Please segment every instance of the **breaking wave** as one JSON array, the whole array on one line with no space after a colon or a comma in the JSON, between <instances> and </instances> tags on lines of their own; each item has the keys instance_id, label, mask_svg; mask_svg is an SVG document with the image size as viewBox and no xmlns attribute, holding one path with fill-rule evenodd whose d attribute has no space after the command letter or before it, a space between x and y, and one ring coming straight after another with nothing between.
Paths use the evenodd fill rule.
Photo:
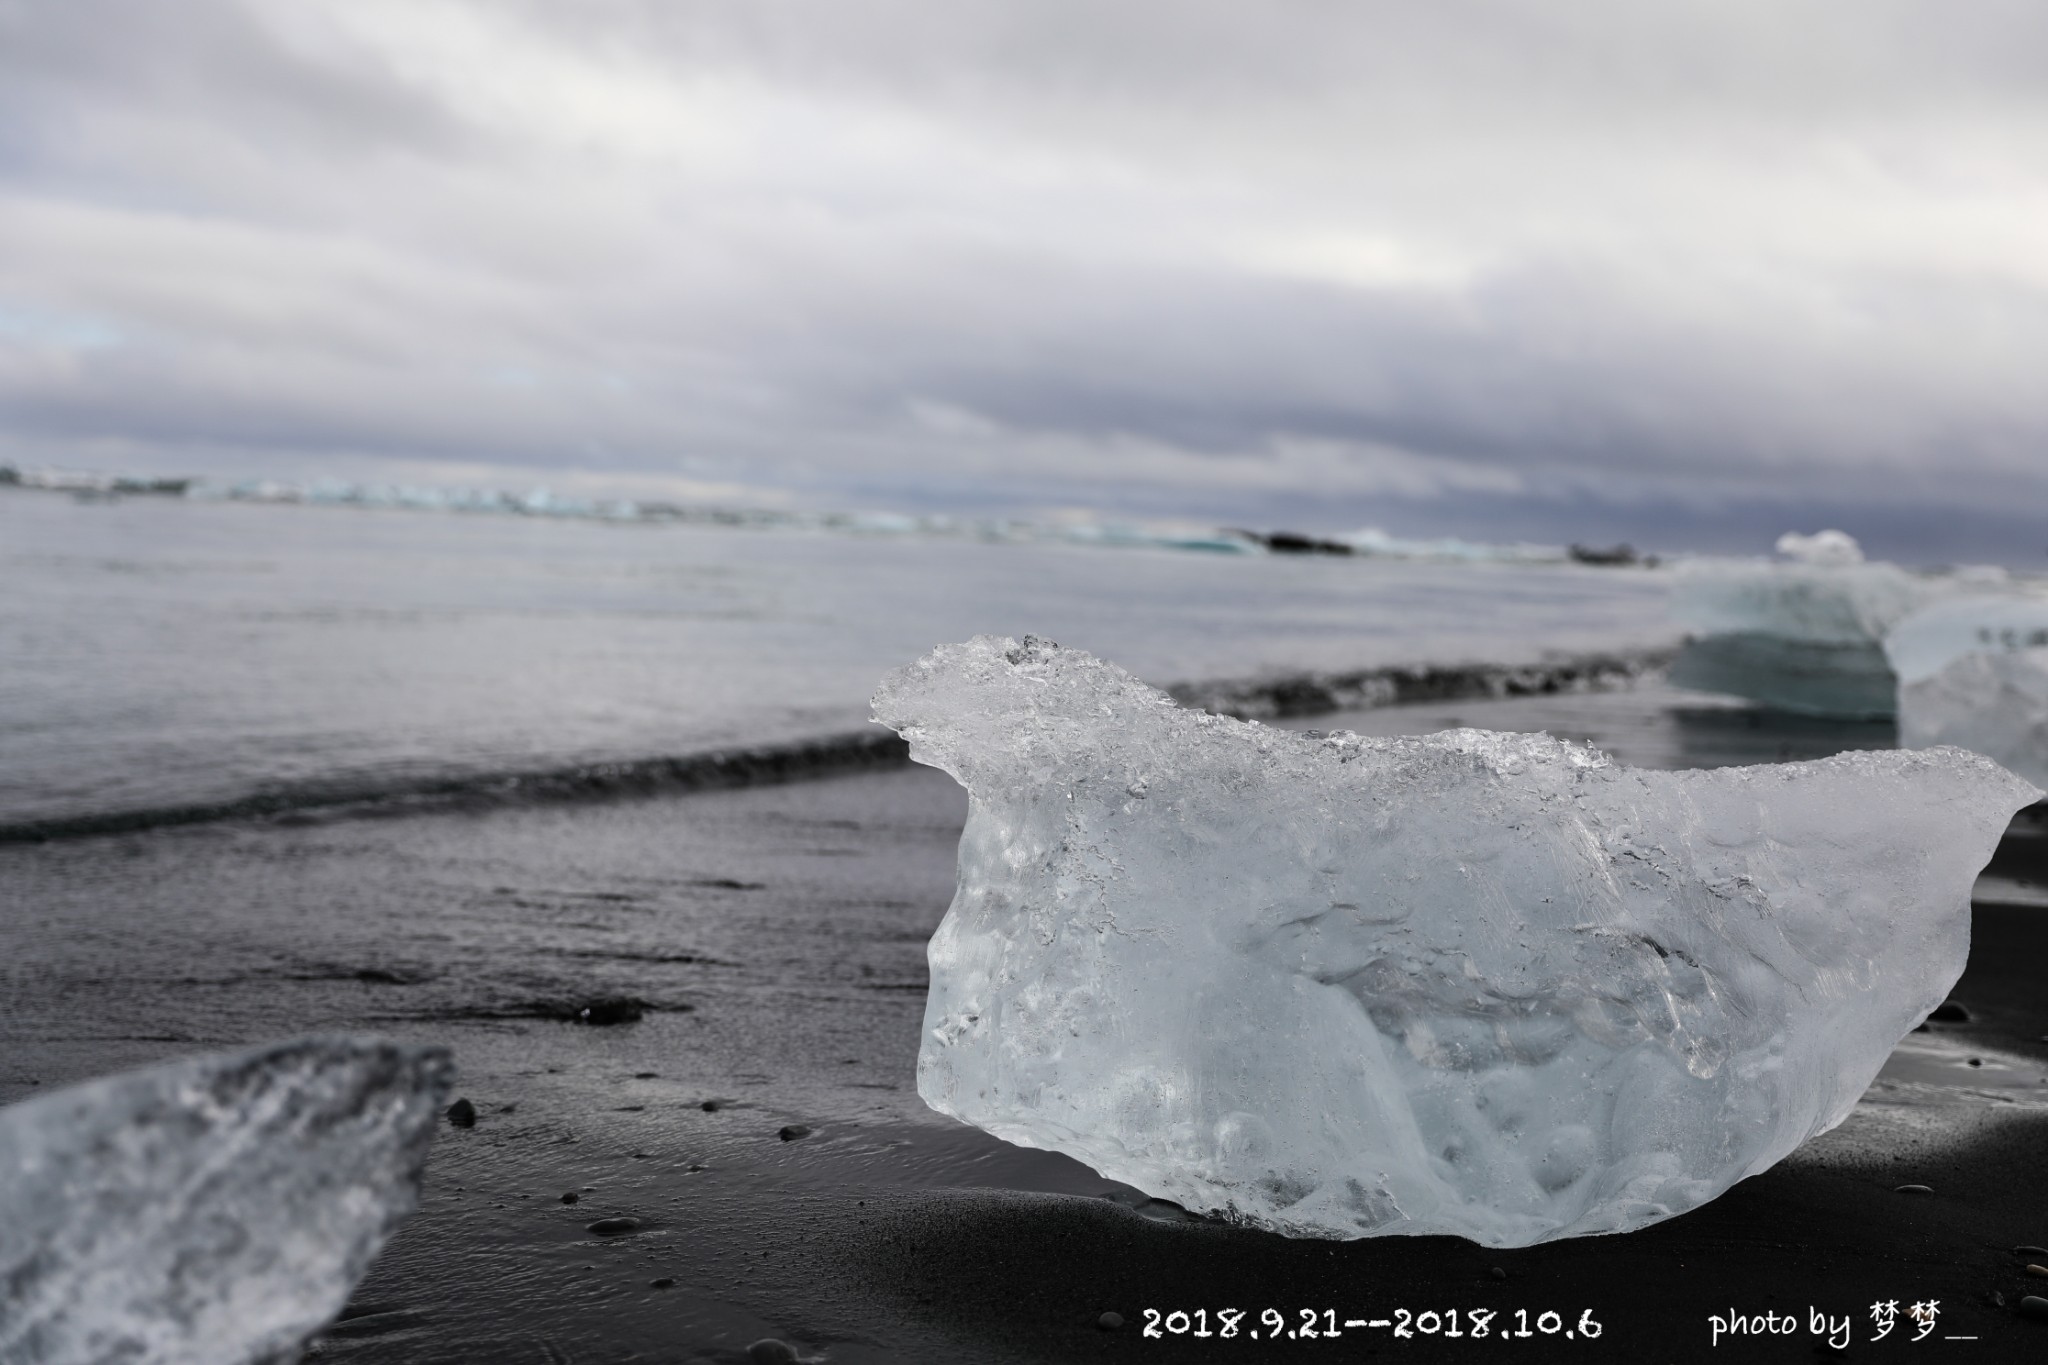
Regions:
<instances>
[{"instance_id":1,"label":"breaking wave","mask_svg":"<svg viewBox=\"0 0 2048 1365\"><path fill-rule=\"evenodd\" d=\"M393 816L427 811L599 801L804 780L906 765L908 748L896 734L878 731L833 734L780 743L724 747L691 753L499 771L310 782L273 787L223 800L61 815L0 823L0 845L32 843L226 821ZM1166 689L1185 706L1246 718L1284 718L1417 702L1614 690L1633 686L1669 664L1668 650L1558 657L1538 664L1393 667L1334 673L1296 673L1175 685Z\"/></svg>"},{"instance_id":2,"label":"breaking wave","mask_svg":"<svg viewBox=\"0 0 2048 1365\"><path fill-rule=\"evenodd\" d=\"M68 493L86 499L157 495L197 500L316 505L641 524L687 524L828 532L872 536L927 536L1005 542L1043 542L1236 554L1336 555L1365 558L1471 563L1636 565L1656 563L1624 545L1602 550L1526 543L1500 544L1451 538L1418 539L1393 536L1376 527L1324 537L1291 531L1091 519L1057 521L885 512L822 512L680 503L660 500L563 496L543 486L521 491L400 484L370 484L323 478L304 482L263 479L226 482L202 478L163 478L98 472L0 467L0 484Z\"/></svg>"}]
</instances>

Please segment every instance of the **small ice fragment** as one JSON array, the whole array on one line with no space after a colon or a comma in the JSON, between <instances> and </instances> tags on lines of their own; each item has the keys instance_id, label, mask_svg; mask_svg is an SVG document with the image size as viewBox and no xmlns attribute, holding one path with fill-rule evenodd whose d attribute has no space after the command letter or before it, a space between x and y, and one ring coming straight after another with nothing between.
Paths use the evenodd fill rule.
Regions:
<instances>
[{"instance_id":1,"label":"small ice fragment","mask_svg":"<svg viewBox=\"0 0 2048 1365\"><path fill-rule=\"evenodd\" d=\"M1830 565L1861 564L1865 559L1859 543L1851 536L1839 530L1827 529L1808 535L1796 532L1787 532L1778 539L1774 548L1779 556L1798 563Z\"/></svg>"},{"instance_id":2,"label":"small ice fragment","mask_svg":"<svg viewBox=\"0 0 2048 1365\"><path fill-rule=\"evenodd\" d=\"M1984 754L2029 781L2048 787L2048 595L2016 592L1960 597L1932 604L1903 619L1884 640L1885 651L1898 678L1900 743L1913 748L1950 744Z\"/></svg>"},{"instance_id":3,"label":"small ice fragment","mask_svg":"<svg viewBox=\"0 0 2048 1365\"><path fill-rule=\"evenodd\" d=\"M67 1088L0 1110L0 1286L0 1360L21 1365L92 1365L117 1360L145 1365L235 1365L296 1360L304 1342L337 1314L387 1237L416 1206L420 1172L452 1072L447 1053L365 1038L315 1037L232 1054L199 1057Z\"/></svg>"},{"instance_id":4,"label":"small ice fragment","mask_svg":"<svg viewBox=\"0 0 2048 1365\"><path fill-rule=\"evenodd\" d=\"M1013 1142L1063 1152L1158 1199L1297 1236L1451 1233L1497 1247L1637 1228L1700 1205L1843 1119L1903 1035L1945 999L1967 956L1970 888L2014 811L2038 793L1986 759L1959 751L1852 753L1817 762L1691 772L1623 770L1592 749L1546 737L1464 729L1405 739L1299 735L1187 711L1110 664L1045 642L984 637L936 651L883 680L874 714L970 792L956 898L928 947L931 980L917 1080L927 1104Z\"/></svg>"}]
</instances>

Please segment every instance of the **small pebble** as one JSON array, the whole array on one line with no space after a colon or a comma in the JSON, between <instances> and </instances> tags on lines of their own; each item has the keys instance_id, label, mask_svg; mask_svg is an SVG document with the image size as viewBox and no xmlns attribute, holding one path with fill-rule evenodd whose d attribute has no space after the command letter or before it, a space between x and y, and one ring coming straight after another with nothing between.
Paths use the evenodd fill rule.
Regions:
<instances>
[{"instance_id":1,"label":"small pebble","mask_svg":"<svg viewBox=\"0 0 2048 1365\"><path fill-rule=\"evenodd\" d=\"M2048 1257L2048 1248L2032 1245L2021 1245L2013 1248L2013 1254L2020 1256L2039 1256Z\"/></svg>"},{"instance_id":2,"label":"small pebble","mask_svg":"<svg viewBox=\"0 0 2048 1365\"><path fill-rule=\"evenodd\" d=\"M572 1205L580 1202L580 1195L575 1192L566 1192L560 1196L560 1202L566 1205Z\"/></svg>"},{"instance_id":3,"label":"small pebble","mask_svg":"<svg viewBox=\"0 0 2048 1365\"><path fill-rule=\"evenodd\" d=\"M2048 1322L2048 1298L2037 1296L2027 1296L2021 1299L2019 1309L2020 1315Z\"/></svg>"},{"instance_id":4,"label":"small pebble","mask_svg":"<svg viewBox=\"0 0 2048 1365\"><path fill-rule=\"evenodd\" d=\"M675 1281L672 1277L661 1277L649 1281L649 1287L656 1289L667 1289L674 1287Z\"/></svg>"},{"instance_id":5,"label":"small pebble","mask_svg":"<svg viewBox=\"0 0 2048 1365\"><path fill-rule=\"evenodd\" d=\"M1505 1280L1508 1278L1507 1273L1502 1267L1493 1267L1489 1272L1490 1277L1496 1280Z\"/></svg>"},{"instance_id":6,"label":"small pebble","mask_svg":"<svg viewBox=\"0 0 2048 1365\"><path fill-rule=\"evenodd\" d=\"M700 1108L705 1112L716 1112L722 1107L721 1102L714 1100L707 1100L701 1103Z\"/></svg>"},{"instance_id":7,"label":"small pebble","mask_svg":"<svg viewBox=\"0 0 2048 1365\"><path fill-rule=\"evenodd\" d=\"M1113 1311L1105 1311L1097 1318L1097 1327L1103 1330L1118 1330L1124 1325L1124 1319L1121 1314Z\"/></svg>"},{"instance_id":8,"label":"small pebble","mask_svg":"<svg viewBox=\"0 0 2048 1365\"><path fill-rule=\"evenodd\" d=\"M634 1073L634 1079L653 1079L658 1078L659 1073L648 1071Z\"/></svg>"},{"instance_id":9,"label":"small pebble","mask_svg":"<svg viewBox=\"0 0 2048 1365\"><path fill-rule=\"evenodd\" d=\"M1932 1188L1924 1184L1906 1184L1894 1188L1894 1192L1898 1193L1921 1194L1933 1194Z\"/></svg>"},{"instance_id":10,"label":"small pebble","mask_svg":"<svg viewBox=\"0 0 2048 1365\"><path fill-rule=\"evenodd\" d=\"M587 1226L586 1230L594 1235L606 1237L617 1236L637 1231L641 1226L638 1220L630 1217L610 1217L597 1220Z\"/></svg>"},{"instance_id":11,"label":"small pebble","mask_svg":"<svg viewBox=\"0 0 2048 1365\"><path fill-rule=\"evenodd\" d=\"M1929 1020L1936 1022L1969 1022L1973 1016L1967 1007L1955 1000L1948 1000L1933 1010L1928 1016Z\"/></svg>"},{"instance_id":12,"label":"small pebble","mask_svg":"<svg viewBox=\"0 0 2048 1365\"><path fill-rule=\"evenodd\" d=\"M468 1128L473 1127L477 1118L477 1110L473 1103L466 1098L458 1098L446 1108L445 1115L450 1123L457 1127Z\"/></svg>"},{"instance_id":13,"label":"small pebble","mask_svg":"<svg viewBox=\"0 0 2048 1365\"><path fill-rule=\"evenodd\" d=\"M1966 1064L1971 1067L1981 1067L1983 1064L1980 1058L1972 1057L1967 1059Z\"/></svg>"},{"instance_id":14,"label":"small pebble","mask_svg":"<svg viewBox=\"0 0 2048 1365\"><path fill-rule=\"evenodd\" d=\"M747 1356L752 1365L793 1365L798 1359L796 1351L788 1343L772 1338L763 1338L747 1346Z\"/></svg>"},{"instance_id":15,"label":"small pebble","mask_svg":"<svg viewBox=\"0 0 2048 1365\"><path fill-rule=\"evenodd\" d=\"M2048 1278L2048 1266L2030 1263L2025 1268L2025 1273L2038 1278Z\"/></svg>"},{"instance_id":16,"label":"small pebble","mask_svg":"<svg viewBox=\"0 0 2048 1365\"><path fill-rule=\"evenodd\" d=\"M808 1125L795 1124L785 1126L780 1129L778 1135L780 1139L785 1142L797 1140L809 1136L813 1131Z\"/></svg>"}]
</instances>

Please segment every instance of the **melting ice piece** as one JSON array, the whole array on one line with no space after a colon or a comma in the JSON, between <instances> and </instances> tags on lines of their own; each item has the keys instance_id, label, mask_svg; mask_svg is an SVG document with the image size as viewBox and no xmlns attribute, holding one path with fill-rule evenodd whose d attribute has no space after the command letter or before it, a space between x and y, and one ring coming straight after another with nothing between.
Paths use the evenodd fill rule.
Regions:
<instances>
[{"instance_id":1,"label":"melting ice piece","mask_svg":"<svg viewBox=\"0 0 2048 1365\"><path fill-rule=\"evenodd\" d=\"M1884 648L1898 679L1900 743L1915 748L1951 744L1984 754L2031 782L2048 787L2048 596L2016 593L1965 597L1935 603L1903 619L1885 639Z\"/></svg>"},{"instance_id":2,"label":"melting ice piece","mask_svg":"<svg viewBox=\"0 0 2048 1365\"><path fill-rule=\"evenodd\" d=\"M1303 735L1185 710L1109 663L1040 641L982 638L941 648L882 682L874 713L971 792L955 901L929 944L931 982L917 1080L926 1103L1011 1141L1064 1152L1160 1198L1289 1234L1333 1238L1446 1232L1499 1247L1640 1227L1699 1205L1842 1120L1902 1036L1946 996L1967 955L1970 887L2014 811L2036 793L1984 758L1954 750L1847 754L1818 762L1682 773L1620 769L1594 750L1547 737L1458 730L1408 740Z\"/></svg>"},{"instance_id":3,"label":"melting ice piece","mask_svg":"<svg viewBox=\"0 0 2048 1365\"><path fill-rule=\"evenodd\" d=\"M71 1087L0 1110L0 1355L9 1365L236 1365L297 1360L302 1343L337 1314L384 1241L416 1204L420 1172L452 1071L446 1052L362 1038L325 1037L197 1058Z\"/></svg>"},{"instance_id":4,"label":"melting ice piece","mask_svg":"<svg viewBox=\"0 0 2048 1365\"><path fill-rule=\"evenodd\" d=\"M1895 681L1880 644L1890 628L1904 616L1954 590L1955 581L1911 573L1887 562L1864 563L1855 541L1839 532L1822 532L1810 537L1787 534L1778 547L1795 562L1773 563L1757 560L1700 560L1681 565L1674 583L1671 612L1693 634L1669 675L1678 685L1748 697L1787 709L1825 715L1880 718L1894 713Z\"/></svg>"},{"instance_id":5,"label":"melting ice piece","mask_svg":"<svg viewBox=\"0 0 2048 1365\"><path fill-rule=\"evenodd\" d=\"M1776 553L1789 560L1803 563L1835 565L1863 563L1865 557L1859 543L1851 536L1839 530L1827 529L1810 535L1794 532L1783 533L1774 546Z\"/></svg>"}]
</instances>

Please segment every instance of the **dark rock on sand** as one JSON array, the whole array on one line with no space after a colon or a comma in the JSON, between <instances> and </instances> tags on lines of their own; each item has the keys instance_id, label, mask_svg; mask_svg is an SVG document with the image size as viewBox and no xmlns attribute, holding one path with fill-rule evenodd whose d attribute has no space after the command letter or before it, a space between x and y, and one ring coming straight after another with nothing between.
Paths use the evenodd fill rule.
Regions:
<instances>
[{"instance_id":1,"label":"dark rock on sand","mask_svg":"<svg viewBox=\"0 0 2048 1365\"><path fill-rule=\"evenodd\" d=\"M1901 1185L1894 1188L1894 1192L1909 1194L1933 1194L1932 1186L1914 1183Z\"/></svg>"},{"instance_id":2,"label":"dark rock on sand","mask_svg":"<svg viewBox=\"0 0 2048 1365\"><path fill-rule=\"evenodd\" d=\"M572 1205L580 1202L580 1195L575 1192L565 1192L560 1197L560 1202L566 1205Z\"/></svg>"},{"instance_id":3,"label":"dark rock on sand","mask_svg":"<svg viewBox=\"0 0 2048 1365\"><path fill-rule=\"evenodd\" d=\"M1960 1002L1948 999L1929 1014L1928 1019L1933 1022L1954 1023L1968 1022L1973 1018L1970 1010Z\"/></svg>"},{"instance_id":4,"label":"dark rock on sand","mask_svg":"<svg viewBox=\"0 0 2048 1365\"><path fill-rule=\"evenodd\" d=\"M2032 1245L2021 1245L2013 1248L2013 1253L2017 1256L2039 1256L2048 1257L2048 1248Z\"/></svg>"},{"instance_id":5,"label":"dark rock on sand","mask_svg":"<svg viewBox=\"0 0 2048 1365\"><path fill-rule=\"evenodd\" d=\"M349 1312L326 1328L320 1335L330 1338L367 1338L418 1328L427 1321L425 1314L412 1310L373 1305L358 1311Z\"/></svg>"},{"instance_id":6,"label":"dark rock on sand","mask_svg":"<svg viewBox=\"0 0 2048 1365\"><path fill-rule=\"evenodd\" d=\"M2048 1322L2048 1298L2037 1296L2026 1296L2020 1300L2019 1311L2022 1316Z\"/></svg>"},{"instance_id":7,"label":"dark rock on sand","mask_svg":"<svg viewBox=\"0 0 2048 1365\"><path fill-rule=\"evenodd\" d=\"M754 1342L747 1347L747 1356L751 1365L793 1365L799 1358L793 1347L779 1339L764 1338Z\"/></svg>"},{"instance_id":8,"label":"dark rock on sand","mask_svg":"<svg viewBox=\"0 0 2048 1365\"><path fill-rule=\"evenodd\" d=\"M1489 1274L1492 1279L1505 1281L1508 1277L1507 1272L1501 1267L1496 1266L1490 1269Z\"/></svg>"},{"instance_id":9,"label":"dark rock on sand","mask_svg":"<svg viewBox=\"0 0 2048 1365\"><path fill-rule=\"evenodd\" d=\"M463 1128L472 1128L476 1123L478 1112L473 1103L466 1098L458 1098L445 1109L445 1116L452 1125Z\"/></svg>"},{"instance_id":10,"label":"dark rock on sand","mask_svg":"<svg viewBox=\"0 0 2048 1365\"><path fill-rule=\"evenodd\" d=\"M1624 543L1605 548L1596 548L1574 543L1568 549L1569 556L1576 563L1600 566L1630 566L1639 563L1639 555L1630 544Z\"/></svg>"},{"instance_id":11,"label":"dark rock on sand","mask_svg":"<svg viewBox=\"0 0 2048 1365\"><path fill-rule=\"evenodd\" d=\"M782 1126L778 1134L781 1141L788 1142L800 1139L809 1136L813 1131L809 1126L800 1124Z\"/></svg>"},{"instance_id":12,"label":"dark rock on sand","mask_svg":"<svg viewBox=\"0 0 2048 1365\"><path fill-rule=\"evenodd\" d=\"M607 997L591 1001L580 1008L574 1016L576 1021L594 1026L608 1026L639 1021L649 1007L646 1002L627 997Z\"/></svg>"},{"instance_id":13,"label":"dark rock on sand","mask_svg":"<svg viewBox=\"0 0 2048 1365\"><path fill-rule=\"evenodd\" d=\"M1286 531L1277 531L1257 537L1273 552L1287 554L1315 554L1352 555L1356 549L1348 543Z\"/></svg>"},{"instance_id":14,"label":"dark rock on sand","mask_svg":"<svg viewBox=\"0 0 2048 1365\"><path fill-rule=\"evenodd\" d=\"M436 1008L417 1012L383 1014L370 1017L381 1019L437 1022L448 1021L501 1021L534 1019L606 1026L638 1022L649 1010L689 1014L696 1007L684 1002L657 1003L630 997L601 997L597 998L541 999Z\"/></svg>"},{"instance_id":15,"label":"dark rock on sand","mask_svg":"<svg viewBox=\"0 0 2048 1365\"><path fill-rule=\"evenodd\" d=\"M1124 1324L1124 1318L1120 1314L1113 1311L1105 1311L1097 1318L1097 1326L1103 1330L1115 1330L1121 1328Z\"/></svg>"},{"instance_id":16,"label":"dark rock on sand","mask_svg":"<svg viewBox=\"0 0 2048 1365\"><path fill-rule=\"evenodd\" d=\"M620 1236L638 1231L641 1226L639 1220L631 1217L620 1216L600 1219L587 1225L586 1231L594 1235L604 1237Z\"/></svg>"},{"instance_id":17,"label":"dark rock on sand","mask_svg":"<svg viewBox=\"0 0 2048 1365\"><path fill-rule=\"evenodd\" d=\"M649 1281L649 1288L664 1289L672 1288L676 1282L673 1277L661 1277Z\"/></svg>"}]
</instances>

